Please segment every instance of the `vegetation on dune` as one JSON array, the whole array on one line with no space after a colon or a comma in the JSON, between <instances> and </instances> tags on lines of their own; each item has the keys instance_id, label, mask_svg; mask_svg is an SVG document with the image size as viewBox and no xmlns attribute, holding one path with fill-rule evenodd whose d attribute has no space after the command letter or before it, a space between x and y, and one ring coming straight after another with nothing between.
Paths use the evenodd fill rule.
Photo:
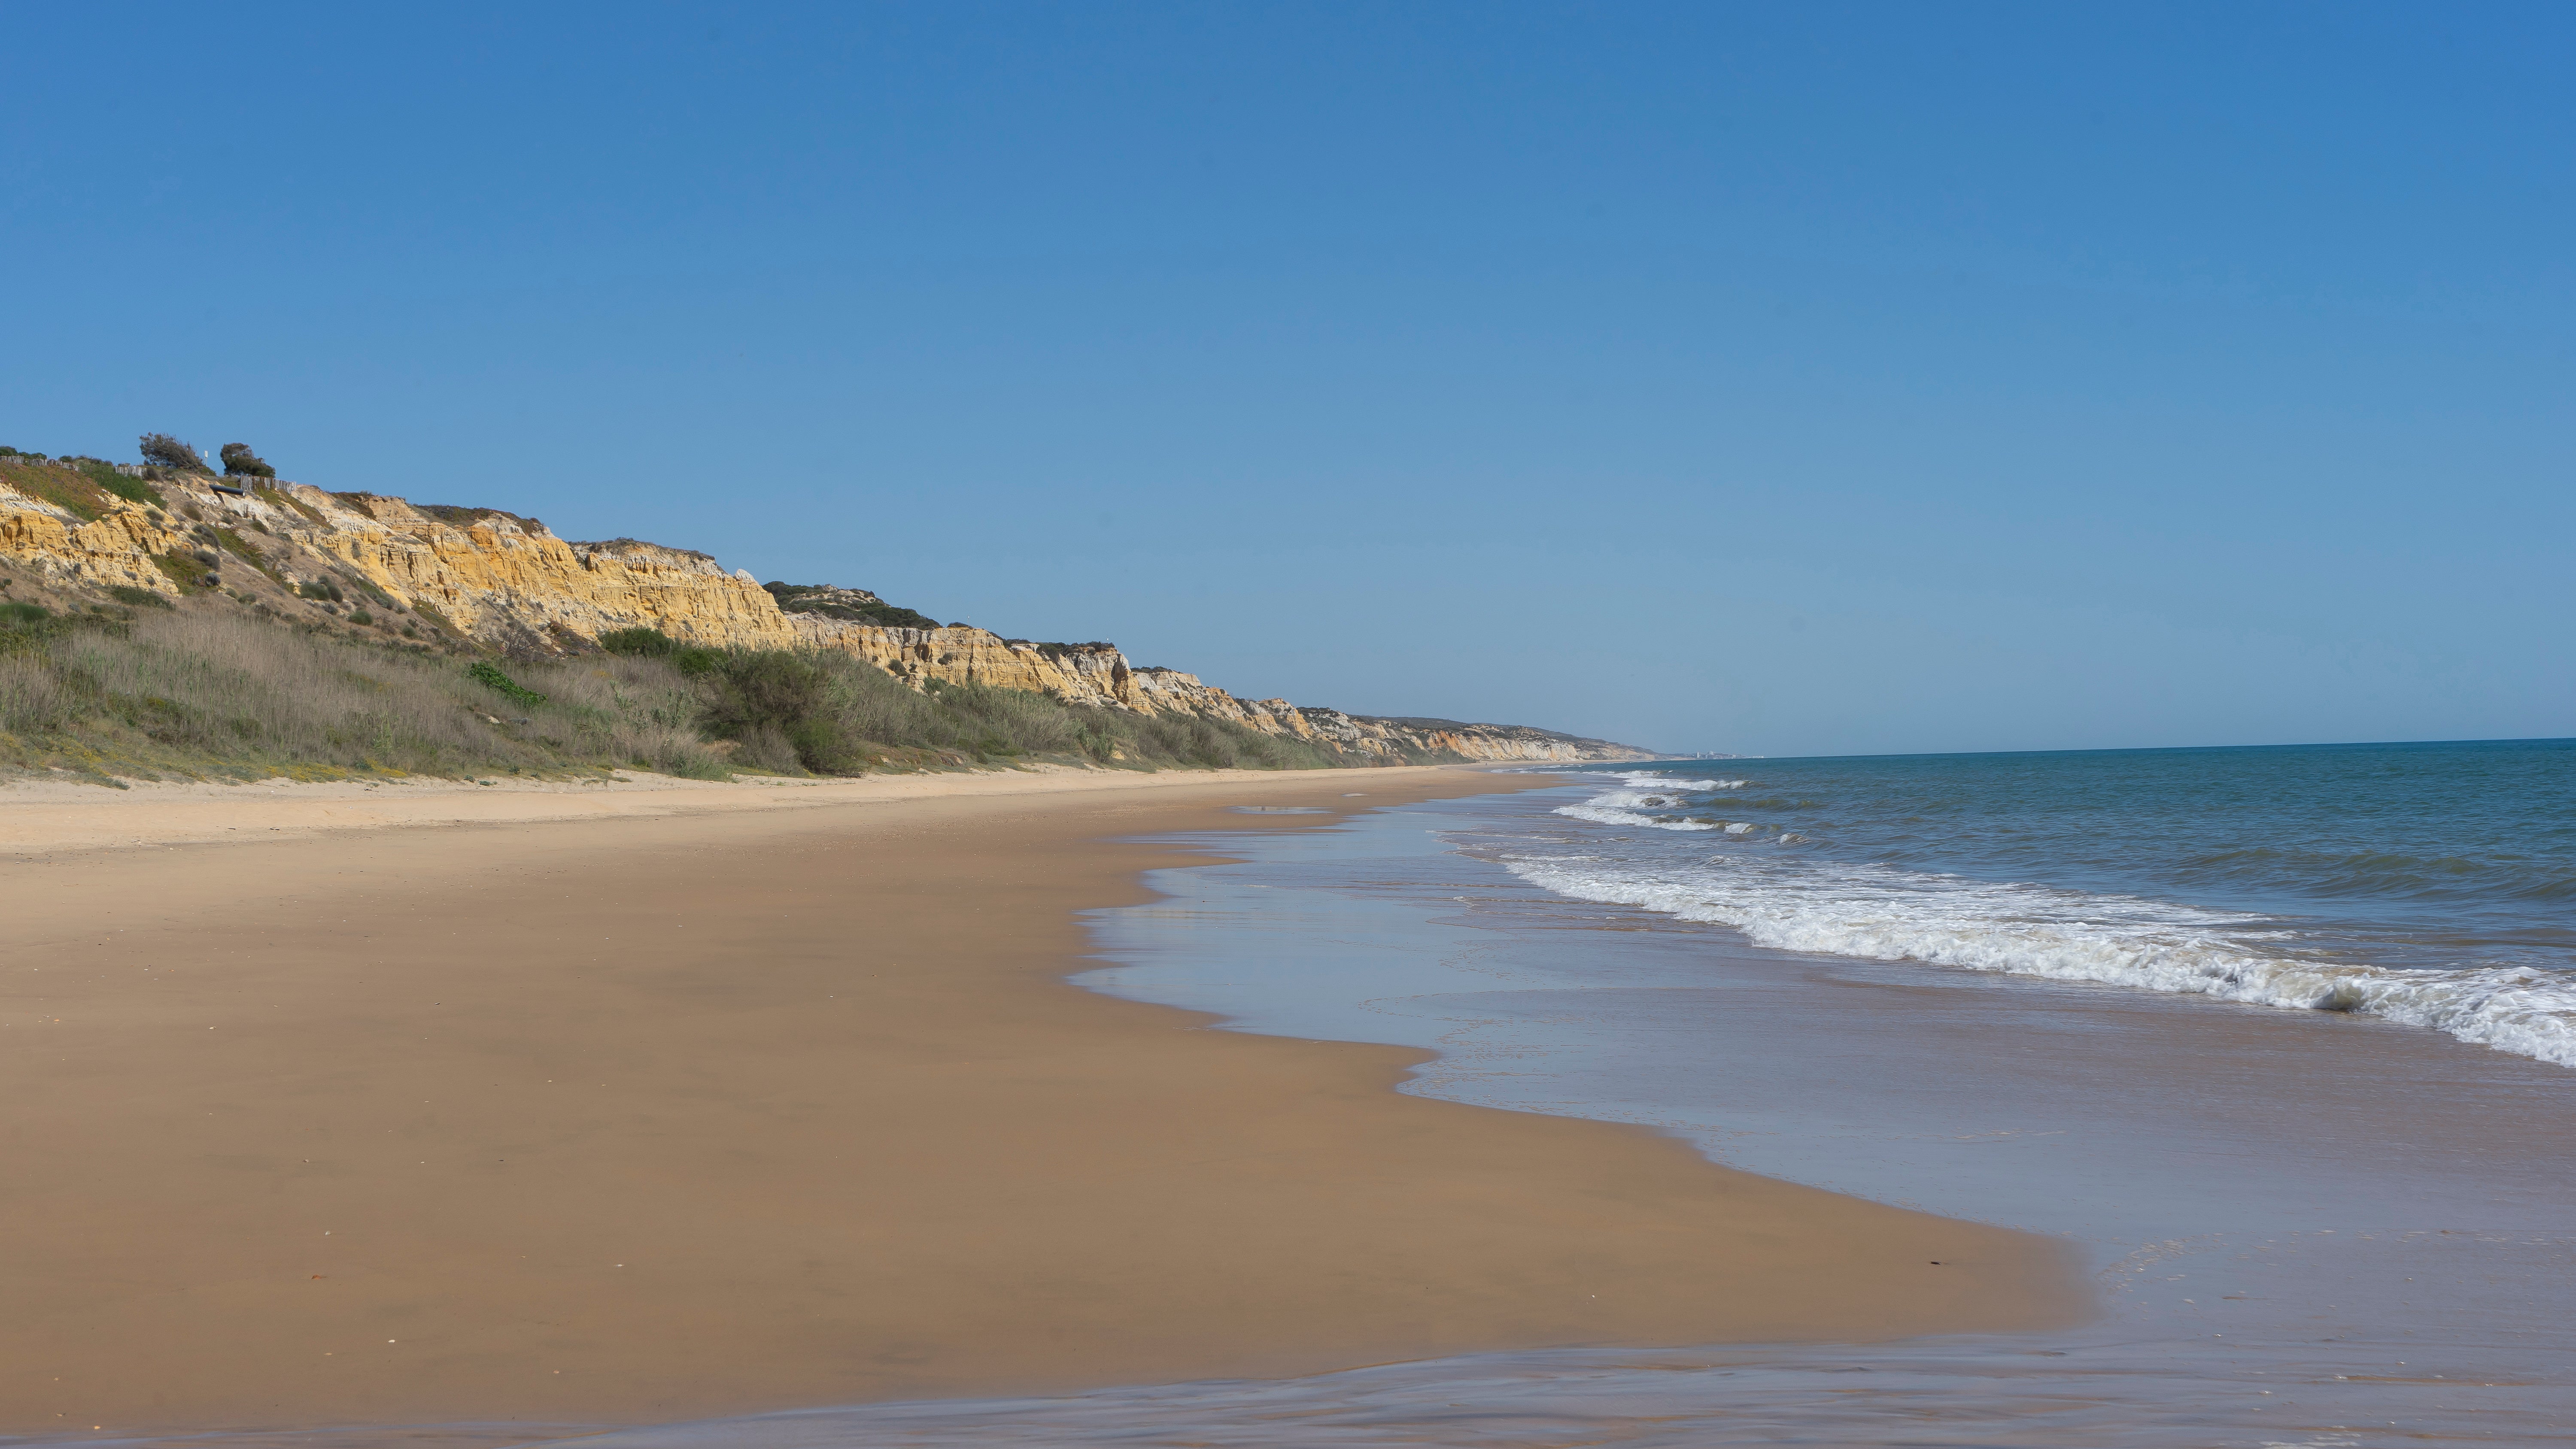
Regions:
<instances>
[{"instance_id":1,"label":"vegetation on dune","mask_svg":"<svg viewBox=\"0 0 2576 1449\"><path fill-rule=\"evenodd\" d=\"M128 606L158 609L168 611L176 607L166 598L150 590L126 585L113 585L106 590L110 597Z\"/></svg>"},{"instance_id":2,"label":"vegetation on dune","mask_svg":"<svg viewBox=\"0 0 2576 1449\"><path fill-rule=\"evenodd\" d=\"M217 548L238 558L282 586L286 586L287 580L269 560L263 551L245 539L233 528L198 524L190 531L204 541L210 541Z\"/></svg>"},{"instance_id":3,"label":"vegetation on dune","mask_svg":"<svg viewBox=\"0 0 2576 1449\"><path fill-rule=\"evenodd\" d=\"M111 496L157 508L166 507L163 497L144 480L118 474L112 465L93 459L64 459L60 467L23 455L0 454L0 479L19 492L63 509L85 522L94 521L112 511Z\"/></svg>"},{"instance_id":4,"label":"vegetation on dune","mask_svg":"<svg viewBox=\"0 0 2576 1449\"><path fill-rule=\"evenodd\" d=\"M1148 717L1075 705L1020 691L939 682L920 693L864 661L836 651L743 651L693 647L644 628L606 636L607 654L503 663L423 647L216 613L176 610L149 591L126 589L117 596L132 608L58 613L36 604L0 603L0 767L66 769L103 783L123 777L566 774L630 767L704 779L744 770L796 775L1054 761L1146 769L1167 766L1297 768L1341 763L1325 749L1213 721ZM177 574L200 566L184 555L165 564Z\"/></svg>"},{"instance_id":5,"label":"vegetation on dune","mask_svg":"<svg viewBox=\"0 0 2576 1449\"><path fill-rule=\"evenodd\" d=\"M1074 704L1031 692L934 680L918 692L864 660L836 651L717 650L683 644L648 628L602 635L601 646L622 657L667 659L676 671L699 680L708 700L705 728L747 766L783 772L847 773L888 764L988 763L1047 758L1104 765L1305 768L1341 763L1325 749L1220 722L1169 720Z\"/></svg>"},{"instance_id":6,"label":"vegetation on dune","mask_svg":"<svg viewBox=\"0 0 2576 1449\"><path fill-rule=\"evenodd\" d=\"M1307 768L1344 763L1332 747L1215 720L1145 715L993 686L933 680L918 689L862 658L832 649L751 650L703 647L644 627L612 631L594 642L555 622L548 626L563 657L501 660L427 601L401 606L362 573L304 560L258 516L209 517L186 497L152 485L206 481L216 471L197 447L166 433L141 436L142 468L0 448L0 483L86 523L139 504L179 542L149 559L172 588L101 585L88 604L8 602L11 571L0 569L0 771L61 767L104 781L115 776L563 773L630 767L712 778L737 770L814 775L1051 761L1105 767ZM936 630L940 621L862 590L772 582L764 586L785 609L884 626ZM250 496L316 524L329 521L319 493L298 498L246 442L221 446L221 471ZM418 513L456 526L541 524L498 508L418 504ZM371 518L383 504L373 494L335 492L328 499ZM1029 644L1058 660L1109 644ZM281 618L259 576L304 604ZM649 546L620 539L575 547L613 552ZM246 613L209 609L229 595Z\"/></svg>"},{"instance_id":7,"label":"vegetation on dune","mask_svg":"<svg viewBox=\"0 0 2576 1449\"><path fill-rule=\"evenodd\" d=\"M414 512L461 527L469 527L488 519L504 519L530 530L542 529L543 525L539 520L498 509L475 506L428 504L414 504Z\"/></svg>"},{"instance_id":8,"label":"vegetation on dune","mask_svg":"<svg viewBox=\"0 0 2576 1449\"><path fill-rule=\"evenodd\" d=\"M269 506L283 510L290 509L304 517L309 522L318 524L325 522L325 516L321 511L276 487L258 484L253 484L254 494Z\"/></svg>"},{"instance_id":9,"label":"vegetation on dune","mask_svg":"<svg viewBox=\"0 0 2576 1449\"><path fill-rule=\"evenodd\" d=\"M308 552L294 518L329 528L341 507L372 519L388 507L464 528L544 525L501 509L430 504L289 485L245 442L219 448L222 480L195 445L163 432L140 437L141 466L0 448L0 484L66 518L89 524L142 509L164 551L123 557L160 573L149 589L115 576L40 556L35 578L0 564L0 772L64 767L105 782L121 776L564 773L633 767L714 779L736 770L812 775L1039 762L1140 769L1171 767L1313 768L1347 762L1334 746L1189 715L1157 716L990 685L906 679L839 649L713 649L639 626L591 639L561 619L504 619L478 639L423 599L401 604L360 569ZM858 589L773 582L762 586L786 611L918 631L943 628L937 620ZM1085 670L1114 645L1006 641ZM235 509L191 491L208 487L276 509ZM623 538L571 547L613 553L659 548ZM1397 743L1364 758L1429 758L1418 746ZM17 582L33 583L41 604L6 597Z\"/></svg>"},{"instance_id":10,"label":"vegetation on dune","mask_svg":"<svg viewBox=\"0 0 2576 1449\"><path fill-rule=\"evenodd\" d=\"M183 594L200 591L210 587L209 576L215 572L206 561L193 554L171 552L153 556L152 562L177 585Z\"/></svg>"},{"instance_id":11,"label":"vegetation on dune","mask_svg":"<svg viewBox=\"0 0 2576 1449\"><path fill-rule=\"evenodd\" d=\"M514 704L531 708L545 704L549 696L520 685L491 660L480 660L471 665L467 672L469 676Z\"/></svg>"},{"instance_id":12,"label":"vegetation on dune","mask_svg":"<svg viewBox=\"0 0 2576 1449\"><path fill-rule=\"evenodd\" d=\"M99 614L43 620L28 631L42 634L0 657L0 757L19 767L63 766L91 775L325 776L371 772L461 776L495 771L556 772L583 765L628 765L708 778L723 774L722 761L697 734L697 693L655 671L597 659L522 670L546 686L542 703L509 723L493 715L493 692L450 658L252 620L199 613Z\"/></svg>"},{"instance_id":13,"label":"vegetation on dune","mask_svg":"<svg viewBox=\"0 0 2576 1449\"><path fill-rule=\"evenodd\" d=\"M761 586L778 601L782 611L808 613L860 623L928 630L942 627L939 621L910 608L894 605L866 596L852 597L860 592L826 585L796 585L773 581Z\"/></svg>"}]
</instances>

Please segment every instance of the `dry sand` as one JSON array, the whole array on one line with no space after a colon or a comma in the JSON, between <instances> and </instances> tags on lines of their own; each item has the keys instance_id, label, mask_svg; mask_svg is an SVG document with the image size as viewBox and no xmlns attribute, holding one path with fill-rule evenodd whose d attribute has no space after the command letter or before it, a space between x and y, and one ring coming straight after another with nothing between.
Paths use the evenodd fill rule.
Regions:
<instances>
[{"instance_id":1,"label":"dry sand","mask_svg":"<svg viewBox=\"0 0 2576 1449\"><path fill-rule=\"evenodd\" d=\"M1148 790L1234 780L1275 780L1278 772L1237 770L1118 773L1040 765L1027 770L909 774L827 779L746 776L727 782L694 781L632 770L574 782L502 775L462 782L424 777L323 782L192 783L136 782L113 788L71 779L22 779L0 784L0 855L39 855L57 852L209 843L403 826L487 825L566 820L662 817L969 796Z\"/></svg>"},{"instance_id":2,"label":"dry sand","mask_svg":"<svg viewBox=\"0 0 2576 1449\"><path fill-rule=\"evenodd\" d=\"M1251 1037L1065 984L1086 946L1074 911L1143 898L1137 871L1191 857L1103 838L1195 828L1298 829L1329 817L1226 814L1232 803L1361 807L1535 783L1463 770L1235 776L1065 776L652 792L451 790L338 796L181 793L0 802L13 860L0 870L0 1099L9 1103L0 1191L0 1432L482 1420L643 1421L875 1399L1306 1371L1487 1348L1905 1335L2063 1323L2081 1307L2067 1257L2051 1242L1734 1173L1642 1129L1473 1108L1394 1094L1415 1050Z\"/></svg>"}]
</instances>

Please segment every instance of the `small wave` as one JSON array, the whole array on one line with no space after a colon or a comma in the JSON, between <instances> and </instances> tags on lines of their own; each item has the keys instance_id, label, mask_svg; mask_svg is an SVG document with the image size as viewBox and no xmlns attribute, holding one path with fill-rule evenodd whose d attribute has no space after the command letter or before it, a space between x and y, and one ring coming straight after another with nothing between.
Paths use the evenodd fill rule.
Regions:
<instances>
[{"instance_id":1,"label":"small wave","mask_svg":"<svg viewBox=\"0 0 2576 1449\"><path fill-rule=\"evenodd\" d=\"M2576 1068L2576 983L2562 973L2516 967L2451 970L2412 970L2299 959L2252 950L2246 937L2282 937L2269 919L2142 900L1938 876L1871 865L1809 864L1791 852L1759 858L1724 855L1693 869L1610 860L1506 855L1501 863L1532 884L1575 899L1630 905L1740 930L1754 943L1779 949L1880 960L1910 960L1979 971L2115 985L2285 1008L2350 1012L2438 1030L2461 1040Z\"/></svg>"},{"instance_id":2,"label":"small wave","mask_svg":"<svg viewBox=\"0 0 2576 1449\"><path fill-rule=\"evenodd\" d=\"M1671 776L1649 771L1623 772L1617 777L1629 785L1644 788L1686 792L1703 792L1744 788L1747 782L1741 779L1731 780Z\"/></svg>"},{"instance_id":3,"label":"small wave","mask_svg":"<svg viewBox=\"0 0 2576 1449\"><path fill-rule=\"evenodd\" d=\"M1603 791L1585 802L1559 807L1556 813L1601 824L1644 827L1685 832L1728 829L1728 821L1690 813L1713 802L1690 797L1743 788L1747 781L1678 778L1649 771L1623 772L1619 777L1628 788Z\"/></svg>"},{"instance_id":4,"label":"small wave","mask_svg":"<svg viewBox=\"0 0 2576 1449\"><path fill-rule=\"evenodd\" d=\"M1677 793L1661 793L1640 789L1607 791L1587 801L1558 808L1555 813L1600 824L1645 827L1682 831L1702 831L1718 829L1722 824L1677 813L1686 807Z\"/></svg>"}]
</instances>

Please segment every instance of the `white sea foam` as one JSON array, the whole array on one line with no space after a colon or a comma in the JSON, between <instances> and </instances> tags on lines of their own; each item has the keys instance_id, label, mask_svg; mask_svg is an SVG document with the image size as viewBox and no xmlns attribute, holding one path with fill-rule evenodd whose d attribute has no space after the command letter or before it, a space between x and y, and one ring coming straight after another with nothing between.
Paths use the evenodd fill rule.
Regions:
<instances>
[{"instance_id":1,"label":"white sea foam","mask_svg":"<svg viewBox=\"0 0 2576 1449\"><path fill-rule=\"evenodd\" d=\"M1882 960L1910 960L1973 970L2117 985L2279 1007L2355 1012L2442 1031L2458 1039L2576 1068L2576 983L2562 973L2527 968L2397 969L2286 954L2275 943L2298 937L2271 918L2216 912L2163 902L1816 859L1806 853L1738 848L1700 862L1508 853L1502 863L1531 883L1576 899L1630 905L1738 929L1757 944L1781 949ZM1660 816L1647 801L1656 791L1615 790L1557 813L1610 825L1678 830L1732 828Z\"/></svg>"},{"instance_id":2,"label":"white sea foam","mask_svg":"<svg viewBox=\"0 0 2576 1449\"><path fill-rule=\"evenodd\" d=\"M1663 791L1696 792L1708 792L1742 788L1747 782L1741 779L1727 780L1669 776L1649 771L1624 772L1618 777L1631 786Z\"/></svg>"},{"instance_id":3,"label":"white sea foam","mask_svg":"<svg viewBox=\"0 0 2576 1449\"><path fill-rule=\"evenodd\" d=\"M1690 796L1743 788L1745 780L1680 779L1649 772L1633 772L1620 775L1627 788L1605 791L1586 801L1557 808L1556 813L1603 824L1641 826L1686 832L1726 829L1729 822L1702 814L1685 813L1701 808L1692 804Z\"/></svg>"}]
</instances>

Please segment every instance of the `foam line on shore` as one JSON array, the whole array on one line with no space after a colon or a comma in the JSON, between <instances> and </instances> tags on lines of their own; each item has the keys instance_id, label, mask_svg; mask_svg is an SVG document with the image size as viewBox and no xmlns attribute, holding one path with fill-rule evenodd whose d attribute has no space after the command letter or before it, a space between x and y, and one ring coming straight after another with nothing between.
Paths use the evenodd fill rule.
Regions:
<instances>
[{"instance_id":1,"label":"foam line on shore","mask_svg":"<svg viewBox=\"0 0 2576 1449\"><path fill-rule=\"evenodd\" d=\"M1630 906L1738 930L1757 946L2201 996L2245 1004L2372 1016L2562 1066L2576 1067L2576 985L2563 974L2518 964L2422 969L2295 953L2299 932L2270 917L2123 894L2001 881L1818 856L1799 850L1804 836L1728 816L1726 801L1743 780L1687 780L1629 771L1617 786L1556 809L1558 815L1615 827L1714 833L1753 847L1698 860L1617 858L1554 850L1511 850L1499 857L1520 878L1569 898Z\"/></svg>"}]
</instances>

